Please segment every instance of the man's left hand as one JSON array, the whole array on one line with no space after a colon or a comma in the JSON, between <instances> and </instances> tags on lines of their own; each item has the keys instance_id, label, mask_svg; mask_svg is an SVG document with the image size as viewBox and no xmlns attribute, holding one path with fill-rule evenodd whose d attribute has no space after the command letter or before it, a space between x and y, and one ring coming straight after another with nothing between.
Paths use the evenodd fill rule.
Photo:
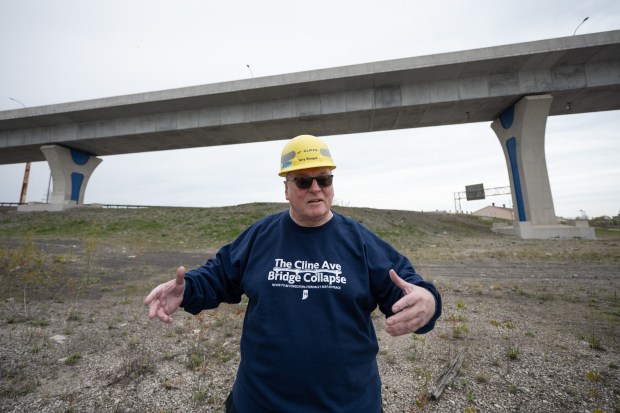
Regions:
<instances>
[{"instance_id":1,"label":"man's left hand","mask_svg":"<svg viewBox=\"0 0 620 413\"><path fill-rule=\"evenodd\" d=\"M404 296L393 305L392 310L394 314L386 320L386 325L385 329L391 336L399 336L415 332L429 322L435 313L436 303L433 294L425 288L414 285L405 281L399 277L392 268L389 273L391 279L403 292Z\"/></svg>"}]
</instances>

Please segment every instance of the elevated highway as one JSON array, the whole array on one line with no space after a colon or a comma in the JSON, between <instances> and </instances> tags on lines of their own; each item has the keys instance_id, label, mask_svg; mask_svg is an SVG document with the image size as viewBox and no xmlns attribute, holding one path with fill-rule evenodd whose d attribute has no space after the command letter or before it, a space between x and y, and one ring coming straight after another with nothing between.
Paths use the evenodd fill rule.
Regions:
<instances>
[{"instance_id":1,"label":"elevated highway","mask_svg":"<svg viewBox=\"0 0 620 413\"><path fill-rule=\"evenodd\" d=\"M322 136L474 122L492 121L524 96L546 94L554 97L548 115L556 115L620 109L620 30L457 52L340 67L145 93L13 110L0 112L0 164L46 160L39 148L43 145L57 144L97 156L286 139L303 132Z\"/></svg>"}]
</instances>

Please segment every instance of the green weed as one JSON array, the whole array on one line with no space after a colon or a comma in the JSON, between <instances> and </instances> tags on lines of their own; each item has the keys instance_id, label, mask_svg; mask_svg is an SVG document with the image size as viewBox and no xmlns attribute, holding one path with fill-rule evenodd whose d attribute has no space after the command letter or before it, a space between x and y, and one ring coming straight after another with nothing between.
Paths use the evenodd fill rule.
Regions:
<instances>
[{"instance_id":1,"label":"green weed","mask_svg":"<svg viewBox=\"0 0 620 413\"><path fill-rule=\"evenodd\" d=\"M17 366L0 365L0 398L20 398L34 391L37 386L37 381L23 373L24 369L23 366Z\"/></svg>"},{"instance_id":2,"label":"green weed","mask_svg":"<svg viewBox=\"0 0 620 413\"><path fill-rule=\"evenodd\" d=\"M492 320L491 319L490 324L496 327L506 328L507 329L514 329L514 325L512 324L511 320L504 320L502 321Z\"/></svg>"},{"instance_id":3,"label":"green weed","mask_svg":"<svg viewBox=\"0 0 620 413\"><path fill-rule=\"evenodd\" d=\"M603 376L599 373L595 371L587 371L585 374L586 381L587 380L593 382L602 382L603 380Z\"/></svg>"},{"instance_id":4,"label":"green weed","mask_svg":"<svg viewBox=\"0 0 620 413\"><path fill-rule=\"evenodd\" d=\"M457 339L461 339L465 337L469 332L468 326L464 325L460 325L453 328L452 333L453 338Z\"/></svg>"},{"instance_id":5,"label":"green weed","mask_svg":"<svg viewBox=\"0 0 620 413\"><path fill-rule=\"evenodd\" d=\"M507 358L510 360L518 360L520 357L521 353L519 348L515 346L513 347L509 347L506 354L507 354Z\"/></svg>"},{"instance_id":6,"label":"green weed","mask_svg":"<svg viewBox=\"0 0 620 413\"><path fill-rule=\"evenodd\" d=\"M195 345L190 348L188 352L187 359L187 366L190 370L195 371L199 370L202 366L205 360L204 351L200 347Z\"/></svg>"},{"instance_id":7,"label":"green weed","mask_svg":"<svg viewBox=\"0 0 620 413\"><path fill-rule=\"evenodd\" d=\"M72 311L68 314L67 319L67 321L81 321L81 314L77 312Z\"/></svg>"},{"instance_id":8,"label":"green weed","mask_svg":"<svg viewBox=\"0 0 620 413\"><path fill-rule=\"evenodd\" d=\"M586 338L586 342L587 342L589 347L596 350L601 350L602 348L600 339L596 337L592 336Z\"/></svg>"},{"instance_id":9,"label":"green weed","mask_svg":"<svg viewBox=\"0 0 620 413\"><path fill-rule=\"evenodd\" d=\"M486 375L482 374L478 374L475 379L477 383L484 384L488 383L489 382L489 378Z\"/></svg>"},{"instance_id":10,"label":"green weed","mask_svg":"<svg viewBox=\"0 0 620 413\"><path fill-rule=\"evenodd\" d=\"M193 394L193 397L195 401L202 401L206 399L209 393L209 389L205 387L203 387Z\"/></svg>"},{"instance_id":11,"label":"green weed","mask_svg":"<svg viewBox=\"0 0 620 413\"><path fill-rule=\"evenodd\" d=\"M124 384L148 374L155 372L155 362L149 354L143 351L132 350L132 352L125 356L122 364L120 370L116 373L108 384L108 385L119 384Z\"/></svg>"},{"instance_id":12,"label":"green weed","mask_svg":"<svg viewBox=\"0 0 620 413\"><path fill-rule=\"evenodd\" d=\"M28 321L28 325L29 324L36 327L44 327L49 326L50 322L44 319L35 319Z\"/></svg>"},{"instance_id":13,"label":"green weed","mask_svg":"<svg viewBox=\"0 0 620 413\"><path fill-rule=\"evenodd\" d=\"M78 363L81 358L82 358L81 353L77 352L72 354L65 359L65 364L71 366L72 366Z\"/></svg>"}]
</instances>

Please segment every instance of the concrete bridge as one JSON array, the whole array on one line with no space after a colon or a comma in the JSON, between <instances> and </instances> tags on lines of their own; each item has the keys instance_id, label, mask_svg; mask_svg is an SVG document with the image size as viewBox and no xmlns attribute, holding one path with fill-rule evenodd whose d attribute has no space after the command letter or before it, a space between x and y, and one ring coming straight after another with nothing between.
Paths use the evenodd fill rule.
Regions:
<instances>
[{"instance_id":1,"label":"concrete bridge","mask_svg":"<svg viewBox=\"0 0 620 413\"><path fill-rule=\"evenodd\" d=\"M556 221L544 154L544 137L547 116L620 109L620 30L464 51L370 63L92 100L0 112L0 164L48 160L55 185L51 204L23 206L21 210L34 209L59 210L81 204L89 177L101 160L96 156L286 139L305 132L320 136L489 121L504 149L517 218L511 227L495 230L527 238L574 237L593 238L592 228L559 226Z\"/></svg>"}]
</instances>

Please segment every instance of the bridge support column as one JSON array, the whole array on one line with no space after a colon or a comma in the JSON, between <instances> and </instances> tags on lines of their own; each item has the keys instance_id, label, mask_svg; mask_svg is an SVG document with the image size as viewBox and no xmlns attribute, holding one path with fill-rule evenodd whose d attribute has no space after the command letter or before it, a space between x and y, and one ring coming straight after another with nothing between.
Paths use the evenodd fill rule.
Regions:
<instances>
[{"instance_id":1,"label":"bridge support column","mask_svg":"<svg viewBox=\"0 0 620 413\"><path fill-rule=\"evenodd\" d=\"M41 149L50 167L53 183L53 190L50 204L30 203L26 205L22 205L17 209L20 211L59 211L72 208L83 204L85 191L88 181L94 170L103 160L86 153L76 150L57 145L44 145Z\"/></svg>"},{"instance_id":2,"label":"bridge support column","mask_svg":"<svg viewBox=\"0 0 620 413\"><path fill-rule=\"evenodd\" d=\"M580 223L576 226L562 225L558 223L555 213L546 163L544 146L546 122L553 97L549 95L538 95L525 97L504 112L491 126L499 139L505 156L510 180L515 220L512 226L494 226L493 231L529 239L574 238L595 239L594 229Z\"/></svg>"}]
</instances>

